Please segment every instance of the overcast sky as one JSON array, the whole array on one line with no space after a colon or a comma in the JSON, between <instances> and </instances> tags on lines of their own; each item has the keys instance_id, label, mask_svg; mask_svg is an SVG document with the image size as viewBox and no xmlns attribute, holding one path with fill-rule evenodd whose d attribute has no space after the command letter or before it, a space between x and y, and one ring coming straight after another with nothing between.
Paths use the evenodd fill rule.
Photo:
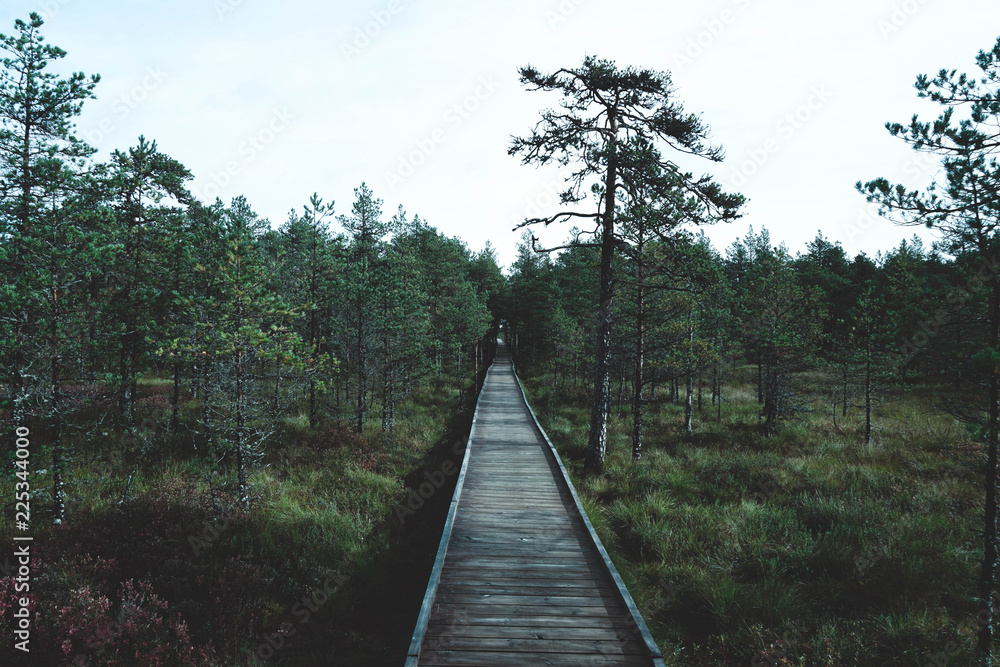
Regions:
<instances>
[{"instance_id":1,"label":"overcast sky","mask_svg":"<svg viewBox=\"0 0 1000 667\"><path fill-rule=\"evenodd\" d=\"M459 236L477 251L489 240L505 266L513 260L519 233L511 230L526 213L548 212L562 173L526 167L506 154L511 136L529 133L541 110L558 99L521 88L516 68L530 63L544 70L578 66L587 54L638 67L671 71L679 100L711 126L711 141L726 148L725 163L684 163L750 198L744 220L707 229L717 248L724 249L751 224L798 253L819 230L853 254L890 249L915 232L872 217L852 184L881 175L921 186L936 169L886 133L885 121L907 122L915 111L930 118L938 109L914 96L914 76L948 67L975 73L975 53L993 46L1000 32L1000 5L994 0L867 0L731 0L672 2L625 0L516 0L486 3L452 0L294 1L280 4L272 0L5 0L0 8L0 33L12 34L14 20L37 10L45 19L44 36L68 52L62 69L101 74L102 80L77 123L79 134L100 150L99 158L134 145L141 133L194 172L193 192L206 201L245 195L255 209L277 226L316 192L348 214L355 188L364 180L383 201L387 217L401 204L449 236ZM554 242L566 238L568 226L554 226L541 238Z\"/></svg>"}]
</instances>

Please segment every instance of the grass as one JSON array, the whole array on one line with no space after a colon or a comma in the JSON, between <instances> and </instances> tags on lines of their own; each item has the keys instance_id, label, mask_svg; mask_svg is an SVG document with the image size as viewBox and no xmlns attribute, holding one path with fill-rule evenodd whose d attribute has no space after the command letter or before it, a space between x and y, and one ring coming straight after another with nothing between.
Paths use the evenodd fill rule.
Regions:
<instances>
[{"instance_id":1,"label":"grass","mask_svg":"<svg viewBox=\"0 0 1000 667\"><path fill-rule=\"evenodd\" d=\"M973 665L975 588L981 554L982 479L950 458L941 446L974 451L962 427L933 409L934 386L922 387L879 409L875 444L862 443L859 413L832 422L827 379L821 374L810 374L811 409L768 440L761 435L753 377L745 373L726 389L721 421L707 399L690 438L683 431L683 406L660 400L648 406L643 460L632 463L628 405L609 420L609 455L602 475L585 477L582 470L590 406L582 392L551 395L551 382L528 375L526 383L533 404L546 407L538 416L564 458L593 523L625 579L669 665L894 665L921 666L944 654L948 665Z\"/></svg>"},{"instance_id":2,"label":"grass","mask_svg":"<svg viewBox=\"0 0 1000 667\"><path fill-rule=\"evenodd\" d=\"M427 474L456 457L454 442L464 442L472 412L467 390L462 401L456 382L439 382L422 389L397 408L397 427L383 434L376 419L361 436L328 424L313 433L304 414L287 415L250 477L253 504L248 512L238 508L234 470L212 466L188 446L171 447L155 435L168 410L160 401L146 401L139 418L147 432L144 455L136 456L133 440L113 430L95 441L71 441L73 456L68 473L68 522L52 527L48 494L52 482L50 452L41 435L32 441L33 543L32 601L34 613L31 664L153 664L150 645L172 652L161 664L238 665L397 665L403 663L454 485L453 478L420 508L401 519L396 509ZM9 578L0 577L0 624L6 645L12 636L14 595ZM144 396L159 395L171 388L152 376L139 383ZM14 497L13 467L6 466L0 482L2 497ZM186 396L182 419L193 430L199 404ZM0 521L0 539L11 545L13 525Z\"/></svg>"}]
</instances>

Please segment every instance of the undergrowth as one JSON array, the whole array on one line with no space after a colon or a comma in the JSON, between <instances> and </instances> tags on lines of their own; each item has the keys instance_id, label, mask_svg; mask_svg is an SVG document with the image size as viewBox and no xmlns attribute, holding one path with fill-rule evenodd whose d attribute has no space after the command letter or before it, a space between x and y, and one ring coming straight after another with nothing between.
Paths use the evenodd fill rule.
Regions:
<instances>
[{"instance_id":1,"label":"undergrowth","mask_svg":"<svg viewBox=\"0 0 1000 667\"><path fill-rule=\"evenodd\" d=\"M471 413L468 387L460 394L457 382L441 381L420 390L396 410L396 426L383 434L377 421L367 424L362 436L332 422L310 431L305 414L286 417L250 476L252 499L249 509L238 505L234 472L226 463L215 465L186 441L168 443L156 434L156 424L164 424L169 404L156 398L170 388L154 377L142 384L143 452L135 452L136 438L109 429L98 439L70 442L67 522L51 526L51 452L40 434L31 448L32 525L30 654L15 653L19 665L127 665L399 665L404 659L454 484L453 478L414 509L401 512L427 472L441 469L443 460L459 460ZM16 561L0 557L0 631L5 649L11 649L18 594L14 589ZM182 427L195 430L199 404L188 396L182 409ZM0 527L0 541L13 544L13 503L8 503ZM14 466L5 464L0 487L3 499L14 498Z\"/></svg>"},{"instance_id":2,"label":"undergrowth","mask_svg":"<svg viewBox=\"0 0 1000 667\"><path fill-rule=\"evenodd\" d=\"M955 421L934 408L932 391L912 391L878 409L875 444L863 444L860 413L839 416L834 427L831 409L822 403L829 390L819 386L807 411L771 438L763 437L754 387L742 383L725 387L721 420L708 396L696 416L694 435L684 433L683 407L660 396L648 405L642 461L631 460L631 417L628 405L615 410L609 423L607 460L602 475L582 474L591 405L585 391L553 391L547 374L528 377L525 383L544 427L563 457L600 536L626 582L670 666L739 665L877 666L972 665L976 630L974 594L981 558L982 479L944 451L976 449Z\"/></svg>"}]
</instances>

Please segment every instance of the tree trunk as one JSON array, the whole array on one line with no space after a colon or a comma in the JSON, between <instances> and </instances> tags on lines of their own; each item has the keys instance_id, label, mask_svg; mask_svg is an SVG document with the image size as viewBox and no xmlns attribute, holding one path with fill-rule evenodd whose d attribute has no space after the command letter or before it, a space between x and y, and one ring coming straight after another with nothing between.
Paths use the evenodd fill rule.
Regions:
<instances>
[{"instance_id":1,"label":"tree trunk","mask_svg":"<svg viewBox=\"0 0 1000 667\"><path fill-rule=\"evenodd\" d=\"M181 364L179 360L175 360L173 366L173 390L171 402L170 437L176 440L179 435L179 409L180 393L181 371Z\"/></svg>"},{"instance_id":2,"label":"tree trunk","mask_svg":"<svg viewBox=\"0 0 1000 667\"><path fill-rule=\"evenodd\" d=\"M137 381L139 354L139 321L138 314L139 304L137 296L140 284L142 253L142 230L143 218L142 187L140 183L138 195L138 213L134 224L133 255L133 263L129 299L125 320L126 326L123 354L124 368L122 380L124 384L123 415L127 426L135 426L137 417Z\"/></svg>"},{"instance_id":3,"label":"tree trunk","mask_svg":"<svg viewBox=\"0 0 1000 667\"><path fill-rule=\"evenodd\" d=\"M849 381L848 372L848 365L846 359L845 361L843 371L843 394L842 417L846 417L848 413L848 392L849 388L848 385Z\"/></svg>"},{"instance_id":4,"label":"tree trunk","mask_svg":"<svg viewBox=\"0 0 1000 667\"><path fill-rule=\"evenodd\" d=\"M760 356L758 356L757 367L757 400L758 404L763 404L765 399L764 394L764 389L763 364Z\"/></svg>"},{"instance_id":5,"label":"tree trunk","mask_svg":"<svg viewBox=\"0 0 1000 667\"><path fill-rule=\"evenodd\" d=\"M236 407L237 425L234 444L235 446L239 501L245 510L249 505L249 495L244 452L245 397L244 377L243 350L237 350L236 375L236 381L237 403Z\"/></svg>"},{"instance_id":6,"label":"tree trunk","mask_svg":"<svg viewBox=\"0 0 1000 667\"><path fill-rule=\"evenodd\" d=\"M779 414L779 385L780 379L778 375L777 363L772 363L768 362L765 374L764 399L764 433L765 437L770 437L777 431L777 422Z\"/></svg>"},{"instance_id":7,"label":"tree trunk","mask_svg":"<svg viewBox=\"0 0 1000 667\"><path fill-rule=\"evenodd\" d=\"M310 430L315 430L318 424L317 400L316 391L316 384L314 375L315 369L312 365L312 359L306 369L308 380L308 409ZM278 385L276 381L275 394L275 405L277 409L278 393ZM280 383L280 374L278 381Z\"/></svg>"},{"instance_id":8,"label":"tree trunk","mask_svg":"<svg viewBox=\"0 0 1000 667\"><path fill-rule=\"evenodd\" d=\"M390 352L388 336L383 336L383 352L384 360L382 384L382 410L381 429L383 433L387 431L389 427L389 412L390 392L390 381L391 365L389 356Z\"/></svg>"},{"instance_id":9,"label":"tree trunk","mask_svg":"<svg viewBox=\"0 0 1000 667\"><path fill-rule=\"evenodd\" d=\"M341 389L342 379L341 368L339 365L336 370L335 385L335 406L336 418L339 428L342 418L342 412Z\"/></svg>"},{"instance_id":10,"label":"tree trunk","mask_svg":"<svg viewBox=\"0 0 1000 667\"><path fill-rule=\"evenodd\" d=\"M638 245L637 282L636 353L633 385L633 407L632 460L636 462L640 461L642 448L643 410L642 390L644 383L644 336L645 316L644 307L643 264L642 260L643 244L643 228L640 227L639 241Z\"/></svg>"},{"instance_id":11,"label":"tree trunk","mask_svg":"<svg viewBox=\"0 0 1000 667\"><path fill-rule=\"evenodd\" d=\"M699 413L702 409L703 403L702 393L703 386L703 382L702 369L699 368L698 372L697 385L697 406Z\"/></svg>"},{"instance_id":12,"label":"tree trunk","mask_svg":"<svg viewBox=\"0 0 1000 667\"><path fill-rule=\"evenodd\" d=\"M613 273L615 200L617 187L617 168L616 139L618 122L613 113L609 117L610 150L605 181L605 208L602 226L600 290L596 348L595 353L595 383L585 470L589 472L600 472L603 468L607 447L607 422L610 405L609 371L611 348L611 321L614 284Z\"/></svg>"},{"instance_id":13,"label":"tree trunk","mask_svg":"<svg viewBox=\"0 0 1000 667\"><path fill-rule=\"evenodd\" d=\"M367 389L366 384L366 378L362 336L363 332L362 325L359 323L357 346L358 353L357 357L357 378L358 382L357 395L357 412L355 429L358 434L363 433L363 427Z\"/></svg>"},{"instance_id":14,"label":"tree trunk","mask_svg":"<svg viewBox=\"0 0 1000 667\"><path fill-rule=\"evenodd\" d=\"M873 381L872 354L873 354L871 337L872 331L867 331L866 352L865 389L865 439L866 445L872 445L872 389Z\"/></svg>"},{"instance_id":15,"label":"tree trunk","mask_svg":"<svg viewBox=\"0 0 1000 667\"><path fill-rule=\"evenodd\" d=\"M693 411L694 377L693 373L689 372L686 381L685 417L685 431L688 436L693 435Z\"/></svg>"},{"instance_id":16,"label":"tree trunk","mask_svg":"<svg viewBox=\"0 0 1000 667\"><path fill-rule=\"evenodd\" d=\"M694 336L693 313L690 309L688 315L688 345L686 377L685 420L685 431L688 436L693 435L693 405L694 383Z\"/></svg>"},{"instance_id":17,"label":"tree trunk","mask_svg":"<svg viewBox=\"0 0 1000 667\"><path fill-rule=\"evenodd\" d=\"M617 400L617 415L620 419L624 398L624 393L626 375L623 368L619 378L619 384Z\"/></svg>"},{"instance_id":18,"label":"tree trunk","mask_svg":"<svg viewBox=\"0 0 1000 667\"><path fill-rule=\"evenodd\" d=\"M246 405L245 396L245 374L244 361L245 349L241 342L236 349L236 367L235 371L236 389L236 431L234 440L238 481L238 490L239 502L244 509L249 509L249 495L246 466L244 454L244 435ZM242 332L244 322L244 305L241 298L237 304L236 313L235 332ZM237 272L241 266L237 262Z\"/></svg>"},{"instance_id":19,"label":"tree trunk","mask_svg":"<svg viewBox=\"0 0 1000 667\"><path fill-rule=\"evenodd\" d=\"M60 336L59 328L60 316L58 289L52 288L52 295L53 312L50 332L52 349L51 368L52 404L52 449L53 471L53 495L54 511L53 524L61 524L65 519L65 498L64 465L62 453L62 422L63 418L61 400ZM57 274L54 266L52 270L53 280Z\"/></svg>"},{"instance_id":20,"label":"tree trunk","mask_svg":"<svg viewBox=\"0 0 1000 667\"><path fill-rule=\"evenodd\" d=\"M716 375L717 410L717 418L721 423L722 417L722 386L721 361L719 361L717 366Z\"/></svg>"},{"instance_id":21,"label":"tree trunk","mask_svg":"<svg viewBox=\"0 0 1000 667\"><path fill-rule=\"evenodd\" d=\"M282 363L282 354L277 354L275 360L276 368L274 389L272 402L273 404L273 412L278 415L280 402L280 387Z\"/></svg>"},{"instance_id":22,"label":"tree trunk","mask_svg":"<svg viewBox=\"0 0 1000 667\"><path fill-rule=\"evenodd\" d=\"M213 391L210 374L211 370L212 362L210 358L206 358L204 362L204 376L203 389L204 395L202 407L202 421L204 426L206 438L206 446L210 455L214 452L215 438L214 429L212 419L212 405Z\"/></svg>"},{"instance_id":23,"label":"tree trunk","mask_svg":"<svg viewBox=\"0 0 1000 667\"><path fill-rule=\"evenodd\" d=\"M1000 369L994 364L991 372L988 396L987 463L985 472L984 553L980 583L980 610L978 616L980 627L977 645L977 653L982 665L991 666L992 627L994 620L994 587L997 562L997 501L998 439L1000 432ZM991 285L989 325L990 329L989 335L990 353L995 355L1000 345L1000 281L994 274L990 280Z\"/></svg>"}]
</instances>

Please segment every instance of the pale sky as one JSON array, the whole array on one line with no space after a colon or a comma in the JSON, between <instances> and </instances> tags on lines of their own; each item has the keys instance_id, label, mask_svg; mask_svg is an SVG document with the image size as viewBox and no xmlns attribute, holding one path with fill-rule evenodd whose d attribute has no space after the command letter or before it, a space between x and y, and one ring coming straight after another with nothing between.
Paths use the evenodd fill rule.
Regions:
<instances>
[{"instance_id":1,"label":"pale sky","mask_svg":"<svg viewBox=\"0 0 1000 667\"><path fill-rule=\"evenodd\" d=\"M511 135L527 135L543 108L557 104L557 97L525 91L518 82L517 67L530 63L543 70L579 66L588 53L628 66L671 71L679 100L712 127L711 141L726 148L725 163L684 162L697 173L707 172L749 198L744 220L706 229L720 251L752 225L798 253L820 231L851 254L889 249L915 232L872 217L852 184L881 175L921 186L936 169L886 133L885 121L907 122L914 112L936 117L937 107L915 97L914 76L951 67L974 74L976 52L991 48L1000 34L1000 4L993 0L906 0L642 2L638 0L515 0L487 3L451 0L368 0L357 2L246 0L5 0L0 8L0 33L12 34L14 20L37 10L45 19L44 36L68 52L63 69L102 75L95 100L87 102L77 133L100 150L99 159L134 145L141 133L195 173L192 191L205 201L245 195L255 210L278 226L314 192L336 203L336 214L349 213L354 189L364 180L383 201L387 218L401 204L449 236L459 236L477 251L489 240L505 266L513 260L519 233L511 230L523 217L552 210L552 193L561 186L561 172L525 167L506 153ZM554 244L567 237L568 224L540 235Z\"/></svg>"}]
</instances>

